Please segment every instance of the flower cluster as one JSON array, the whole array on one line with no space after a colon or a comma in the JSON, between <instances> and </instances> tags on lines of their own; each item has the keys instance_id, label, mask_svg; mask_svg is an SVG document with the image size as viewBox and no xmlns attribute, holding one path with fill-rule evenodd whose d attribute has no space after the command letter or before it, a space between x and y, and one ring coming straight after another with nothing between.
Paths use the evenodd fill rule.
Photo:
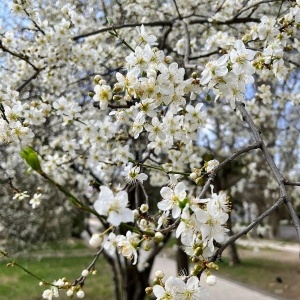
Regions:
<instances>
[{"instance_id":1,"label":"flower cluster","mask_svg":"<svg viewBox=\"0 0 300 300\"><path fill-rule=\"evenodd\" d=\"M112 190L105 186L101 186L101 189L98 200L94 203L94 207L97 212L98 213L103 216L107 216L107 221L114 226L119 226L122 222L126 223L127 222L133 222L134 218L134 212L128 208L128 195L126 191L120 191L114 195Z\"/></svg>"}]
</instances>

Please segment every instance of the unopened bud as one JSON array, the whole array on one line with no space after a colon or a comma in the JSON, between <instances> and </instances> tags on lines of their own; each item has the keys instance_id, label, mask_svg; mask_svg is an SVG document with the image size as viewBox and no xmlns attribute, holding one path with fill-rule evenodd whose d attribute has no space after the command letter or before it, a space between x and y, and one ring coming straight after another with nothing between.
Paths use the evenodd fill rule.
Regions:
<instances>
[{"instance_id":1,"label":"unopened bud","mask_svg":"<svg viewBox=\"0 0 300 300\"><path fill-rule=\"evenodd\" d=\"M96 75L94 78L94 82L97 84L99 84L99 83L102 78L100 75Z\"/></svg>"},{"instance_id":2,"label":"unopened bud","mask_svg":"<svg viewBox=\"0 0 300 300\"><path fill-rule=\"evenodd\" d=\"M85 277L89 275L89 271L85 269L85 270L82 271L81 275Z\"/></svg>"},{"instance_id":3,"label":"unopened bud","mask_svg":"<svg viewBox=\"0 0 300 300\"><path fill-rule=\"evenodd\" d=\"M193 72L191 76L192 76L193 79L196 79L198 77L198 73L197 72Z\"/></svg>"},{"instance_id":4,"label":"unopened bud","mask_svg":"<svg viewBox=\"0 0 300 300\"><path fill-rule=\"evenodd\" d=\"M199 262L199 258L195 256L193 257L192 258L192 262L195 263Z\"/></svg>"},{"instance_id":5,"label":"unopened bud","mask_svg":"<svg viewBox=\"0 0 300 300\"><path fill-rule=\"evenodd\" d=\"M113 101L117 101L116 102L122 99L123 97L120 95L114 95L113 97Z\"/></svg>"},{"instance_id":6,"label":"unopened bud","mask_svg":"<svg viewBox=\"0 0 300 300\"><path fill-rule=\"evenodd\" d=\"M194 270L200 272L200 271L202 268L199 264L195 264L197 265L194 265Z\"/></svg>"},{"instance_id":7,"label":"unopened bud","mask_svg":"<svg viewBox=\"0 0 300 300\"><path fill-rule=\"evenodd\" d=\"M156 277L160 279L161 279L165 276L164 275L163 271L159 270L155 272L155 277Z\"/></svg>"},{"instance_id":8,"label":"unopened bud","mask_svg":"<svg viewBox=\"0 0 300 300\"><path fill-rule=\"evenodd\" d=\"M157 244L163 241L164 237L164 235L160 232L156 232L154 238L155 243Z\"/></svg>"},{"instance_id":9,"label":"unopened bud","mask_svg":"<svg viewBox=\"0 0 300 300\"><path fill-rule=\"evenodd\" d=\"M199 256L202 255L203 252L203 248L201 247L197 247L194 252L195 256Z\"/></svg>"},{"instance_id":10,"label":"unopened bud","mask_svg":"<svg viewBox=\"0 0 300 300\"><path fill-rule=\"evenodd\" d=\"M76 296L79 298L84 298L85 294L84 291L80 290L76 293Z\"/></svg>"},{"instance_id":11,"label":"unopened bud","mask_svg":"<svg viewBox=\"0 0 300 300\"><path fill-rule=\"evenodd\" d=\"M152 293L153 292L153 288L152 287L148 287L145 289L145 293L148 295Z\"/></svg>"},{"instance_id":12,"label":"unopened bud","mask_svg":"<svg viewBox=\"0 0 300 300\"><path fill-rule=\"evenodd\" d=\"M167 64L171 64L173 60L174 59L170 56L166 56L164 59L164 60Z\"/></svg>"},{"instance_id":13,"label":"unopened bud","mask_svg":"<svg viewBox=\"0 0 300 300\"><path fill-rule=\"evenodd\" d=\"M114 86L113 92L116 93L122 92L124 89L124 85L120 83L116 83Z\"/></svg>"},{"instance_id":14,"label":"unopened bud","mask_svg":"<svg viewBox=\"0 0 300 300\"><path fill-rule=\"evenodd\" d=\"M192 172L189 176L190 179L194 181L196 180L198 175L194 172Z\"/></svg>"},{"instance_id":15,"label":"unopened bud","mask_svg":"<svg viewBox=\"0 0 300 300\"><path fill-rule=\"evenodd\" d=\"M149 207L147 204L142 204L140 208L140 209L142 213L146 213L148 211Z\"/></svg>"},{"instance_id":16,"label":"unopened bud","mask_svg":"<svg viewBox=\"0 0 300 300\"><path fill-rule=\"evenodd\" d=\"M93 235L90 240L89 243L91 246L96 248L100 246L103 240L103 238L98 234L93 234Z\"/></svg>"},{"instance_id":17,"label":"unopened bud","mask_svg":"<svg viewBox=\"0 0 300 300\"><path fill-rule=\"evenodd\" d=\"M216 277L213 275L211 275L206 278L206 283L210 286L212 286L216 284Z\"/></svg>"}]
</instances>

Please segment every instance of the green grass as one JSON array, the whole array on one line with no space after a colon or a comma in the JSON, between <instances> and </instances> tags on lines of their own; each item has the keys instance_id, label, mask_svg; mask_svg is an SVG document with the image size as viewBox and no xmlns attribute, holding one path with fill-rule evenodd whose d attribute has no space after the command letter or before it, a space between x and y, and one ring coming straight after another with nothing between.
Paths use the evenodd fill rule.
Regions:
<instances>
[{"instance_id":1,"label":"green grass","mask_svg":"<svg viewBox=\"0 0 300 300\"><path fill-rule=\"evenodd\" d=\"M230 266L227 259L225 258L223 263L218 263L220 270L214 274L240 282L252 287L259 289L291 299L298 299L297 297L300 293L300 288L299 284L300 276L300 262L296 263L275 261L276 260L257 258L242 258L242 262L240 265ZM278 278L280 278L282 282L278 282Z\"/></svg>"},{"instance_id":2,"label":"green grass","mask_svg":"<svg viewBox=\"0 0 300 300\"><path fill-rule=\"evenodd\" d=\"M54 257L38 259L29 259L21 258L17 259L17 262L28 269L33 273L43 278L43 279L51 282L60 278L65 277L71 282L78 278L83 270L89 265L93 258L91 254L90 256L76 257ZM39 287L39 281L26 273L17 267L6 267L7 260L1 258L0 263L0 300L33 300L42 299L41 294L47 287ZM113 299L113 286L110 269L108 265L101 257L96 264L97 274L88 276L83 289L86 295L85 299L105 300L109 299ZM59 295L65 295L65 291L61 291ZM64 296L59 299L69 299L68 297Z\"/></svg>"}]
</instances>

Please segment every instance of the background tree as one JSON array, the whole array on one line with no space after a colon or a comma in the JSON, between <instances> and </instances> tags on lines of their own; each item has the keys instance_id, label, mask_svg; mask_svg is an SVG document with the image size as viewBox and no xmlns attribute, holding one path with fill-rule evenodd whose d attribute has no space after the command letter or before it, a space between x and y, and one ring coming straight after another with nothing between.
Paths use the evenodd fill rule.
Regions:
<instances>
[{"instance_id":1,"label":"background tree","mask_svg":"<svg viewBox=\"0 0 300 300\"><path fill-rule=\"evenodd\" d=\"M147 289L160 299L167 295L175 296L192 294L198 300L203 292L198 279L204 271L209 284L214 285L215 279L210 272L218 267L213 263L221 257L223 250L285 203L300 237L299 221L290 195L295 196L299 193L295 187L288 195L286 185L299 185L296 175L299 170L299 78L298 66L299 48L298 35L300 8L299 1L173 1L71 1L67 4L49 1L16 0L7 4L1 4L7 15L3 22L0 41L1 57L0 132L1 150L3 154L1 181L16 192L15 198L26 200L26 193L19 188L18 172L24 176L25 165L20 169L20 152L32 171L26 178L26 190L33 190L37 176L65 195L68 202L87 214L94 214L102 224L103 231L92 236L89 244L99 248L96 257L80 277L72 283L57 280L42 296L49 299L58 294L58 289L67 289L67 295L85 296L82 287L88 274L93 271L98 257L102 252L112 266L116 288L116 299L142 299L149 282L149 276L155 256L162 250L173 231L194 264L193 273L184 279L176 278L163 279L161 272L156 273L155 286ZM258 196L264 204L259 217L251 222L245 229L225 241L226 225L230 213L229 195L246 199L246 191L259 184L263 190ZM55 211L60 204L56 204L48 208L42 199L40 206ZM6 203L11 203L11 195L5 193ZM53 197L44 190L43 198Z\"/></svg>"}]
</instances>

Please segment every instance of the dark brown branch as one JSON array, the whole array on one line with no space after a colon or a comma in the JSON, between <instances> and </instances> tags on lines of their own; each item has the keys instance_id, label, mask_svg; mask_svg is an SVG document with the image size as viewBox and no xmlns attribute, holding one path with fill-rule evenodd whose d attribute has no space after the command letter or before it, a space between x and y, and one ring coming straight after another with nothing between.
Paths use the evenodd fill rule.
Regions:
<instances>
[{"instance_id":1,"label":"dark brown branch","mask_svg":"<svg viewBox=\"0 0 300 300\"><path fill-rule=\"evenodd\" d=\"M233 18L226 21L210 21L206 19L193 19L188 22L190 24L205 24L222 25L228 25L235 24L246 23L251 22L260 23L261 20L259 18L243 17L241 18Z\"/></svg>"},{"instance_id":2,"label":"dark brown branch","mask_svg":"<svg viewBox=\"0 0 300 300\"><path fill-rule=\"evenodd\" d=\"M36 22L35 22L25 8L24 11L26 14L30 19L33 23L39 32L40 31L44 36L45 34L45 33Z\"/></svg>"},{"instance_id":3,"label":"dark brown branch","mask_svg":"<svg viewBox=\"0 0 300 300\"><path fill-rule=\"evenodd\" d=\"M207 191L212 183L218 171L220 171L226 165L230 163L239 156L252 150L257 149L261 147L261 143L260 142L256 142L255 144L247 146L235 152L214 168L210 174L209 173L209 178L205 184L199 196L200 200L204 196Z\"/></svg>"},{"instance_id":4,"label":"dark brown branch","mask_svg":"<svg viewBox=\"0 0 300 300\"><path fill-rule=\"evenodd\" d=\"M179 10L176 0L173 0L176 10L177 13L180 20L182 20L182 17Z\"/></svg>"},{"instance_id":5,"label":"dark brown branch","mask_svg":"<svg viewBox=\"0 0 300 300\"><path fill-rule=\"evenodd\" d=\"M289 59L289 60L286 61L294 65L299 68L300 68L300 64Z\"/></svg>"},{"instance_id":6,"label":"dark brown branch","mask_svg":"<svg viewBox=\"0 0 300 300\"><path fill-rule=\"evenodd\" d=\"M20 92L19 93L33 80L37 78L39 74L42 70L43 69L37 69L33 75L26 80L18 87L17 87L16 91Z\"/></svg>"},{"instance_id":7,"label":"dark brown branch","mask_svg":"<svg viewBox=\"0 0 300 300\"><path fill-rule=\"evenodd\" d=\"M114 109L130 108L131 106L135 105L135 102L131 102L131 103L123 105L118 105L108 104L108 107ZM93 106L100 109L100 106L99 102L93 102Z\"/></svg>"},{"instance_id":8,"label":"dark brown branch","mask_svg":"<svg viewBox=\"0 0 300 300\"><path fill-rule=\"evenodd\" d=\"M209 52L207 53L194 56L192 56L188 59L192 60L201 58L205 58L215 54L218 54L219 52L219 50L214 50L216 51Z\"/></svg>"},{"instance_id":9,"label":"dark brown branch","mask_svg":"<svg viewBox=\"0 0 300 300\"><path fill-rule=\"evenodd\" d=\"M185 68L188 69L198 70L203 71L204 67L196 64L185 64Z\"/></svg>"},{"instance_id":10,"label":"dark brown branch","mask_svg":"<svg viewBox=\"0 0 300 300\"><path fill-rule=\"evenodd\" d=\"M180 217L176 219L174 223L173 223L167 227L163 229L159 230L158 231L165 235L172 231L174 229L179 225L180 221Z\"/></svg>"},{"instance_id":11,"label":"dark brown branch","mask_svg":"<svg viewBox=\"0 0 300 300\"><path fill-rule=\"evenodd\" d=\"M37 71L40 69L38 68L32 63L31 63L27 57L21 54L14 52L13 52L7 48L3 45L1 39L0 42L0 49L4 50L3 51L8 53L26 62L36 71Z\"/></svg>"},{"instance_id":12,"label":"dark brown branch","mask_svg":"<svg viewBox=\"0 0 300 300\"><path fill-rule=\"evenodd\" d=\"M283 180L283 184L286 185L296 186L300 186L300 182L291 182L287 180Z\"/></svg>"},{"instance_id":13,"label":"dark brown branch","mask_svg":"<svg viewBox=\"0 0 300 300\"><path fill-rule=\"evenodd\" d=\"M9 124L9 120L7 118L5 113L5 109L2 103L0 103L0 109L2 118Z\"/></svg>"},{"instance_id":14,"label":"dark brown branch","mask_svg":"<svg viewBox=\"0 0 300 300\"><path fill-rule=\"evenodd\" d=\"M127 24L117 25L106 27L100 29L95 31L80 35L73 37L73 40L76 41L82 38L83 38L99 34L100 33L107 32L112 30L115 29L130 28L140 26L142 25L147 26L153 27L160 26L172 26L173 22L174 21L159 21L155 22L143 23L140 22Z\"/></svg>"},{"instance_id":15,"label":"dark brown branch","mask_svg":"<svg viewBox=\"0 0 300 300\"><path fill-rule=\"evenodd\" d=\"M285 199L285 202L289 210L292 220L297 232L299 242L300 244L300 224L299 219L292 204L291 200L287 192L284 182L285 181L275 163L270 153L262 139L259 131L248 113L245 108L244 103L237 103L237 107L240 111L243 117L243 120L247 122L249 126L253 136L256 142L261 143L261 150L278 184L281 198Z\"/></svg>"},{"instance_id":16,"label":"dark brown branch","mask_svg":"<svg viewBox=\"0 0 300 300\"><path fill-rule=\"evenodd\" d=\"M140 22L125 24L111 26L102 28L98 30L83 34L73 37L74 41L101 33L110 31L114 29L130 28L139 26L143 25L147 27L168 26L172 26L173 24L178 18L174 18L173 20L167 21L145 22ZM261 19L257 18L246 17L242 18L235 18L225 21L214 21L212 22L207 19L193 19L189 21L188 20L188 24L203 24L224 25L237 24L241 23L254 22L259 23Z\"/></svg>"},{"instance_id":17,"label":"dark brown branch","mask_svg":"<svg viewBox=\"0 0 300 300\"><path fill-rule=\"evenodd\" d=\"M268 216L282 204L285 202L285 198L281 197L274 203L274 204L258 217L249 224L245 229L229 238L215 253L210 259L209 261L211 262L221 258L222 253L229 245L233 243L242 236L247 234L250 230L254 228L257 224Z\"/></svg>"},{"instance_id":18,"label":"dark brown branch","mask_svg":"<svg viewBox=\"0 0 300 300\"><path fill-rule=\"evenodd\" d=\"M235 18L237 18L243 13L248 10L256 7L260 5L261 4L263 4L273 2L278 2L283 0L263 0L263 1L256 3L253 4L242 9L238 12L239 13L235 15Z\"/></svg>"}]
</instances>

